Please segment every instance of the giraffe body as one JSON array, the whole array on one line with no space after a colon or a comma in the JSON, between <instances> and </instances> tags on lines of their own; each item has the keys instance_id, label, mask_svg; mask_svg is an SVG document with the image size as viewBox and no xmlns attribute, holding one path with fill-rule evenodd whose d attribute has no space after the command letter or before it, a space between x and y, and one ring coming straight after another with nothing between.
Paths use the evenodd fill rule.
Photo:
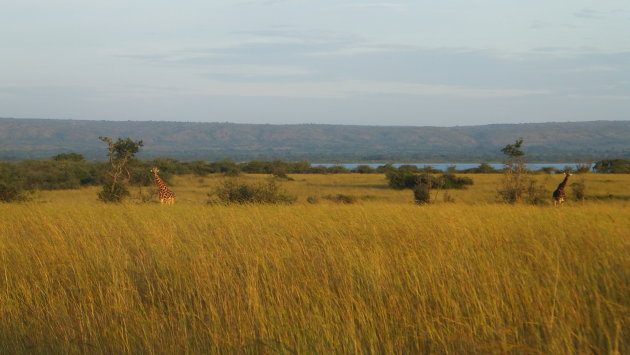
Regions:
<instances>
[{"instance_id":1,"label":"giraffe body","mask_svg":"<svg viewBox=\"0 0 630 355\"><path fill-rule=\"evenodd\" d=\"M569 176L573 175L571 173L567 172L566 174L565 172L565 177L562 182L558 185L557 189L553 191L553 204L556 205L561 205L565 202L566 196L566 194L564 190L569 177Z\"/></svg>"},{"instance_id":2,"label":"giraffe body","mask_svg":"<svg viewBox=\"0 0 630 355\"><path fill-rule=\"evenodd\" d=\"M159 170L156 168L154 168L150 171L154 174L154 178L159 189L159 199L161 204L174 204L176 199L175 193L171 191L161 179L158 175Z\"/></svg>"}]
</instances>

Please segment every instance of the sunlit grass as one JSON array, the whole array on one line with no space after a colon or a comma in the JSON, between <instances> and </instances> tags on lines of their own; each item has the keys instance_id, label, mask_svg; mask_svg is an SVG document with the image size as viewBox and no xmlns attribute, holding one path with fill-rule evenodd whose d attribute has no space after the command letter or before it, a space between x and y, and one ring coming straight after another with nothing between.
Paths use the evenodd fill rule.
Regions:
<instances>
[{"instance_id":1,"label":"sunlit grass","mask_svg":"<svg viewBox=\"0 0 630 355\"><path fill-rule=\"evenodd\" d=\"M117 206L96 202L96 188L76 191L41 192L27 204L0 204L0 353L151 353L268 352L290 353L371 352L420 353L628 353L630 349L630 210L625 200L570 202L561 208L496 204L497 175L471 175L476 183L470 190L452 191L456 202L417 207L410 192L388 190L383 175L294 175L295 181L281 182L284 188L299 197L295 205L232 206L206 205L207 194L223 177L182 177L171 182L179 200L175 207L133 201ZM626 196L628 176L587 175L587 194ZM312 205L305 198L337 193L374 197L348 206L325 201ZM550 190L555 188L557 176L539 176L549 180ZM267 176L244 176L254 182Z\"/></svg>"}]
</instances>

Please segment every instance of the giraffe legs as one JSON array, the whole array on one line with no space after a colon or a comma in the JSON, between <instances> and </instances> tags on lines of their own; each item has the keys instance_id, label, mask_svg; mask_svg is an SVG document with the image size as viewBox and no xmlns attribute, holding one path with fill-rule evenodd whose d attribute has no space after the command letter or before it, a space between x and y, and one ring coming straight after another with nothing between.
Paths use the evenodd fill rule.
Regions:
<instances>
[{"instance_id":1,"label":"giraffe legs","mask_svg":"<svg viewBox=\"0 0 630 355\"><path fill-rule=\"evenodd\" d=\"M566 201L562 198L557 198L559 199L553 198L553 205L555 206L559 206L564 205L562 204Z\"/></svg>"}]
</instances>

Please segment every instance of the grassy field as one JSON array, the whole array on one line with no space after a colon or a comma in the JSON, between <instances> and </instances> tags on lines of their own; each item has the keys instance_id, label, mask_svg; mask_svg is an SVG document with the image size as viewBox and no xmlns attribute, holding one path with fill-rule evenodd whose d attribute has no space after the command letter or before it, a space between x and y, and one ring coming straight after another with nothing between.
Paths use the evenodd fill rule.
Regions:
<instances>
[{"instance_id":1,"label":"grassy field","mask_svg":"<svg viewBox=\"0 0 630 355\"><path fill-rule=\"evenodd\" d=\"M571 177L586 182L586 202L570 201L563 207L500 204L495 193L501 175L471 175L476 184L469 189L448 191L454 203L443 202L443 192L438 193L435 205L414 206L412 192L388 190L383 175L298 175L280 184L299 199L294 205L207 205L207 195L224 177L180 177L171 182L179 201L173 207L133 200L121 205L107 205L96 202L96 188L35 193L32 203L0 205L0 353L333 353L404 353L627 354L630 348L630 175L589 175ZM347 205L333 203L322 197L340 193L356 196L359 202ZM550 193L558 184L559 176L537 176ZM244 176L245 181L265 180L267 176ZM318 198L319 204L306 203L309 196ZM133 193L147 195L151 190L144 188Z\"/></svg>"}]
</instances>

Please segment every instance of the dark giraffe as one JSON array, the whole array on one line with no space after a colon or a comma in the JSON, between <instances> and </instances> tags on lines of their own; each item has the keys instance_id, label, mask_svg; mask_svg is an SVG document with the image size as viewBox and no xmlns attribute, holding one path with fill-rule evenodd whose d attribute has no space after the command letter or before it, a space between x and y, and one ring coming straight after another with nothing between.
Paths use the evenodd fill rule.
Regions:
<instances>
[{"instance_id":1,"label":"dark giraffe","mask_svg":"<svg viewBox=\"0 0 630 355\"><path fill-rule=\"evenodd\" d=\"M150 171L154 174L154 178L158 186L159 190L159 197L160 203L165 204L174 204L176 199L175 195L166 185L161 179L158 175L158 168L154 168Z\"/></svg>"},{"instance_id":2,"label":"dark giraffe","mask_svg":"<svg viewBox=\"0 0 630 355\"><path fill-rule=\"evenodd\" d=\"M562 182L558 185L557 189L553 192L553 204L556 205L560 205L564 203L566 198L566 195L564 190L569 177L569 176L573 175L569 172L565 172L565 177Z\"/></svg>"}]
</instances>

